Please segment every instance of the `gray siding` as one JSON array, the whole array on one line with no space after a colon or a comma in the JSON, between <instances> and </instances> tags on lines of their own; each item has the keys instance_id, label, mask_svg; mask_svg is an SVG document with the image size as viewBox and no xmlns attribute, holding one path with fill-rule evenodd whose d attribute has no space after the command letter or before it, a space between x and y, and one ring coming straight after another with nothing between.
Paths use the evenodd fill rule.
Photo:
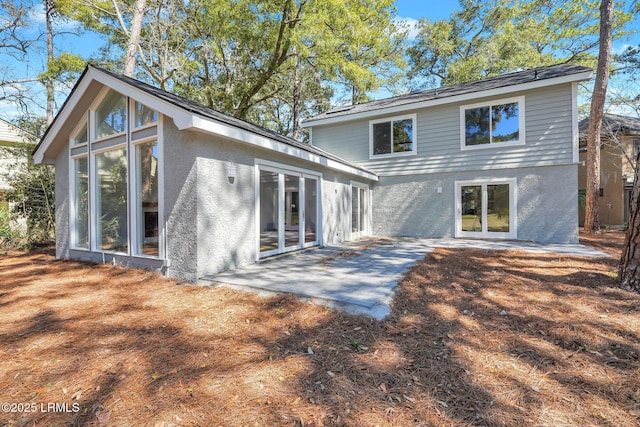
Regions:
<instances>
[{"instance_id":1,"label":"gray siding","mask_svg":"<svg viewBox=\"0 0 640 427\"><path fill-rule=\"evenodd\" d=\"M577 243L577 207L575 190L577 186L577 165L565 165L532 168L505 169L488 172L467 172L426 174L419 176L405 176L383 177L373 190L373 231L375 235L436 238L451 238L455 236L455 182L467 180L484 180L494 178L516 178L517 182L516 194L517 202L517 239L540 242ZM437 192L437 187L442 187L442 193Z\"/></svg>"},{"instance_id":2,"label":"gray siding","mask_svg":"<svg viewBox=\"0 0 640 427\"><path fill-rule=\"evenodd\" d=\"M569 164L573 162L572 133L572 98L571 83L490 98L483 98L463 103L448 104L414 111L409 110L405 113L417 113L417 156L409 156L369 160L369 119L333 125L314 127L312 132L314 145L354 162L382 175L434 173L503 168L530 167L548 165ZM460 147L460 105L525 95L525 123L526 145L501 147L497 145L481 149L463 151Z\"/></svg>"}]
</instances>

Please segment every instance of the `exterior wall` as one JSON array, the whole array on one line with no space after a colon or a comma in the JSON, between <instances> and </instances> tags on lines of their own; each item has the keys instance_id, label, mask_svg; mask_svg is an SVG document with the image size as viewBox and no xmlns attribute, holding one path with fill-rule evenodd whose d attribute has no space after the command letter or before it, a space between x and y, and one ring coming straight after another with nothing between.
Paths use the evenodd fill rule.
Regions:
<instances>
[{"instance_id":1,"label":"exterior wall","mask_svg":"<svg viewBox=\"0 0 640 427\"><path fill-rule=\"evenodd\" d=\"M573 189L577 188L576 164L538 168L502 169L490 171L427 174L406 176L383 177L373 190L373 231L375 235L438 238L450 238L455 236L455 181L482 180L497 178L517 178L517 197L517 239L541 242L574 243L578 241L577 230L577 211L576 196ZM442 193L437 192L438 187L442 187ZM563 185L557 186L560 181Z\"/></svg>"},{"instance_id":2,"label":"exterior wall","mask_svg":"<svg viewBox=\"0 0 640 427\"><path fill-rule=\"evenodd\" d=\"M70 226L69 217L70 199L69 190L69 155L68 146L61 150L57 157L55 165L55 207L56 257L66 259L70 257L69 226Z\"/></svg>"},{"instance_id":3,"label":"exterior wall","mask_svg":"<svg viewBox=\"0 0 640 427\"><path fill-rule=\"evenodd\" d=\"M313 127L312 136L314 145L350 161L354 161L371 170L382 175L432 173L503 168L526 167L573 163L572 104L572 89L570 83L517 93L525 96L525 145L500 147L500 145L474 150L461 151L460 106L480 102L508 98L514 94L443 105L417 110L407 110L406 114L417 113L416 133L417 139L417 155L369 160L369 120L387 117L383 115L357 121Z\"/></svg>"},{"instance_id":4,"label":"exterior wall","mask_svg":"<svg viewBox=\"0 0 640 427\"><path fill-rule=\"evenodd\" d=\"M618 227L624 225L626 221L625 186L632 186L634 169L622 154L619 147L606 143L601 147L601 186L603 195L599 200L599 213L601 225L605 227L610 226ZM579 155L580 163L578 169L579 173L578 177L579 187L582 190L586 188L586 161L587 155L586 151L581 151ZM634 137L622 137L622 144L629 153L633 153L633 141ZM579 223L582 227L584 223L584 206L579 205Z\"/></svg>"},{"instance_id":5,"label":"exterior wall","mask_svg":"<svg viewBox=\"0 0 640 427\"><path fill-rule=\"evenodd\" d=\"M256 161L263 160L280 164L286 169L286 165L322 173L321 188L322 210L322 244L336 244L350 237L350 177L301 160L296 159L268 150L252 147L216 136L177 130L170 119L164 122L165 160L165 177L165 206L167 218L167 255L170 260L168 275L194 281L204 276L255 263L257 242L255 218L256 211L255 186ZM231 181L228 176L228 165L235 165L236 177Z\"/></svg>"}]
</instances>

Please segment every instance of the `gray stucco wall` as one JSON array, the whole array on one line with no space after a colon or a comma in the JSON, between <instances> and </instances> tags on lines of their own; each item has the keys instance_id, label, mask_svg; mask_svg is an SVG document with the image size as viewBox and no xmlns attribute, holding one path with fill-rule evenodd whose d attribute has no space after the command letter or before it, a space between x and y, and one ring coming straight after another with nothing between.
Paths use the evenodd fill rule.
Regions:
<instances>
[{"instance_id":1,"label":"gray stucco wall","mask_svg":"<svg viewBox=\"0 0 640 427\"><path fill-rule=\"evenodd\" d=\"M434 238L455 237L455 181L482 180L498 178L517 178L517 239L541 242L574 243L578 241L577 205L577 195L574 190L577 186L577 165L563 165L531 168L503 169L492 171L445 173L406 176L382 177L373 190L373 231L374 235L425 237ZM437 187L442 187L442 193L437 192Z\"/></svg>"},{"instance_id":2,"label":"gray stucco wall","mask_svg":"<svg viewBox=\"0 0 640 427\"><path fill-rule=\"evenodd\" d=\"M55 205L56 249L56 257L63 259L69 258L69 249L70 245L69 238L69 211L70 207L69 192L69 161L68 146L57 155L55 166Z\"/></svg>"}]
</instances>

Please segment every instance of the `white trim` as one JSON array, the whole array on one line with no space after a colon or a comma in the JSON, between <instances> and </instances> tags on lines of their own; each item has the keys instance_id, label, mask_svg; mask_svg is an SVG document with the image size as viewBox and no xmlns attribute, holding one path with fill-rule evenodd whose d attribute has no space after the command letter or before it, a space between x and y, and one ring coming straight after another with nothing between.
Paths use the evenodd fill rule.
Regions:
<instances>
[{"instance_id":1,"label":"white trim","mask_svg":"<svg viewBox=\"0 0 640 427\"><path fill-rule=\"evenodd\" d=\"M179 130L196 130L211 134L225 136L252 145L269 149L284 154L321 165L330 169L347 173L372 181L378 181L377 175L322 156L254 133L249 131L189 112L184 109L101 71L93 67L89 67L86 73L79 82L38 148L33 156L35 163L56 163L54 158L45 158L45 154L51 144L56 140L65 124L82 98L85 92L94 81L105 86L92 105L104 96L103 91L112 90L129 97L147 106L151 106L160 115L171 117Z\"/></svg>"},{"instance_id":2,"label":"white trim","mask_svg":"<svg viewBox=\"0 0 640 427\"><path fill-rule=\"evenodd\" d=\"M323 125L332 124L383 115L388 115L435 106L466 101L488 97L497 96L554 85L577 82L591 79L593 71L586 71L580 73L567 75L555 78L536 80L531 82L497 88L483 91L473 92L442 98L433 99L419 102L408 102L403 104L350 114L327 118L302 122L301 127L306 128Z\"/></svg>"},{"instance_id":3,"label":"white trim","mask_svg":"<svg viewBox=\"0 0 640 427\"><path fill-rule=\"evenodd\" d=\"M579 160L579 144L578 111L578 83L574 82L571 87L572 105L572 140L573 162L578 164Z\"/></svg>"},{"instance_id":4,"label":"white trim","mask_svg":"<svg viewBox=\"0 0 640 427\"><path fill-rule=\"evenodd\" d=\"M490 101L472 104L461 105L459 109L460 113L460 148L462 151L482 149L499 148L514 146L520 146L526 144L525 113L525 95L515 97L499 99ZM511 104L518 103L518 140L514 141L492 142L492 134L490 134L490 141L488 144L470 145L466 145L466 110L476 108L489 107L490 111L489 117L490 121L490 129L492 129L491 122L491 108L497 105Z\"/></svg>"},{"instance_id":5,"label":"white trim","mask_svg":"<svg viewBox=\"0 0 640 427\"><path fill-rule=\"evenodd\" d=\"M210 119L194 115L189 123L175 124L180 129L195 129L207 133L226 137L250 144L321 165L328 168L344 172L374 181L378 181L378 176L350 166L287 144L229 125Z\"/></svg>"},{"instance_id":6,"label":"white trim","mask_svg":"<svg viewBox=\"0 0 640 427\"><path fill-rule=\"evenodd\" d=\"M88 145L90 140L88 120L88 112L86 112L83 117L84 117L74 128L70 133L69 142L70 149L72 148L74 149ZM86 133L87 141L83 143L74 144L75 137L80 131L83 126Z\"/></svg>"},{"instance_id":7,"label":"white trim","mask_svg":"<svg viewBox=\"0 0 640 427\"><path fill-rule=\"evenodd\" d=\"M256 202L255 209L256 262L270 256L281 254L315 246L320 246L322 242L322 194L321 189L322 173L288 165L256 158L254 161L255 197ZM278 237L278 248L266 251L260 251L260 237L261 233L260 224L261 220L260 213L261 206L260 193L260 171L275 173L278 177L278 213L277 223ZM285 175L298 177L299 207L298 245L286 246L285 231L284 225L285 221L286 196L285 191ZM316 180L316 241L305 243L305 228L306 216L304 211L306 202L306 190L305 183L306 178Z\"/></svg>"},{"instance_id":8,"label":"white trim","mask_svg":"<svg viewBox=\"0 0 640 427\"><path fill-rule=\"evenodd\" d=\"M454 181L455 193L454 212L455 218L455 238L478 238L501 239L517 239L517 178L493 178L491 179L486 179ZM483 208L487 206L487 185L493 185L496 184L509 184L509 232L505 233L499 232L490 232L486 230L487 226L487 209ZM482 208L482 224L483 230L479 232L462 231L462 211L461 188L464 186L481 186Z\"/></svg>"},{"instance_id":9,"label":"white trim","mask_svg":"<svg viewBox=\"0 0 640 427\"><path fill-rule=\"evenodd\" d=\"M413 113L414 114L407 114L399 116L389 117L372 120L369 121L369 159L371 160L385 158L389 158L409 156L417 156L417 114ZM391 138L390 142L391 146L391 150L393 150L393 122L407 119L412 119L412 148L410 151L398 152L392 152L384 154L374 154L374 136L373 127L375 124L388 122L391 128L391 133L390 131Z\"/></svg>"},{"instance_id":10,"label":"white trim","mask_svg":"<svg viewBox=\"0 0 640 427\"><path fill-rule=\"evenodd\" d=\"M351 181L349 188L349 204L351 208L349 212L349 223L350 241L361 237L370 235L372 227L372 219L371 210L372 206L371 197L371 189L368 184L356 181ZM353 187L365 190L364 213L364 225L362 231L353 232ZM359 196L358 198L359 203L362 203Z\"/></svg>"}]
</instances>

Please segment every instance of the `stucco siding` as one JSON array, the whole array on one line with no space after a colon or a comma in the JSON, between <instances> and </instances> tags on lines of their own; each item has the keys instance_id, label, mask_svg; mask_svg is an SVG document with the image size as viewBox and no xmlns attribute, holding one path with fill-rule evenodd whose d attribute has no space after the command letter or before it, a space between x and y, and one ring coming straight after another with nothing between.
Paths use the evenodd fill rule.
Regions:
<instances>
[{"instance_id":1,"label":"stucco siding","mask_svg":"<svg viewBox=\"0 0 640 427\"><path fill-rule=\"evenodd\" d=\"M494 146L471 150L461 150L460 106L468 104L499 100L510 96L482 98L466 103L453 103L422 109L417 111L407 110L406 114L417 113L417 121L415 128L417 139L417 152L415 156L394 157L369 160L369 119L339 124L334 126L328 125L312 127L313 144L359 164L382 175L389 175L450 172L499 168L513 168L565 164L573 162L572 131L572 95L570 83L523 92L524 98L526 144L510 146ZM370 119L386 117L382 115Z\"/></svg>"},{"instance_id":2,"label":"stucco siding","mask_svg":"<svg viewBox=\"0 0 640 427\"><path fill-rule=\"evenodd\" d=\"M245 147L219 138L199 134L197 167L198 171L197 206L197 239L198 277L212 274L255 262L256 241L255 222L255 187L254 158ZM228 165L236 166L236 177L231 181L228 176Z\"/></svg>"},{"instance_id":3,"label":"stucco siding","mask_svg":"<svg viewBox=\"0 0 640 427\"><path fill-rule=\"evenodd\" d=\"M169 261L167 275L171 277L178 277L193 281L197 279L197 230L196 226L197 214L197 144L190 133L179 131L170 118L164 118L163 126L164 184L164 195L166 230L166 256Z\"/></svg>"},{"instance_id":4,"label":"stucco siding","mask_svg":"<svg viewBox=\"0 0 640 427\"><path fill-rule=\"evenodd\" d=\"M66 146L65 149L61 150L56 159L55 168L55 216L56 238L56 257L64 259L69 258L69 249L70 245L69 238L69 211L70 207L69 194L69 162L68 149Z\"/></svg>"},{"instance_id":5,"label":"stucco siding","mask_svg":"<svg viewBox=\"0 0 640 427\"><path fill-rule=\"evenodd\" d=\"M443 173L407 176L383 177L373 190L373 231L375 235L436 238L450 238L455 236L455 181L479 181L500 178L517 178L516 195L517 200L516 213L517 239L544 242L577 243L577 210L576 195L573 190L577 185L576 164L538 168L505 169L486 172ZM558 186L557 182L562 182L563 186ZM438 193L439 186L443 192Z\"/></svg>"}]
</instances>

